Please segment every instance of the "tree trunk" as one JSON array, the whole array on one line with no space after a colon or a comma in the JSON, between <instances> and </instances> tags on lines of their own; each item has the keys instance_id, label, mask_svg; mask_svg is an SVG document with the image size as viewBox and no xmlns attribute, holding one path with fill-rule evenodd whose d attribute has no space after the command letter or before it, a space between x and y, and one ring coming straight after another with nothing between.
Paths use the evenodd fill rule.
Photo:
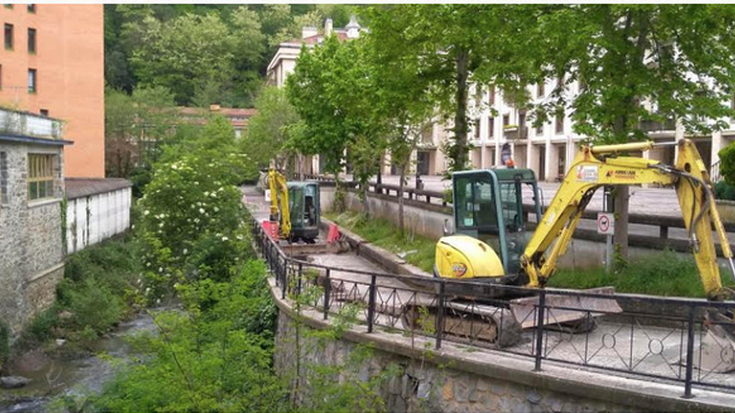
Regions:
<instances>
[{"instance_id":1,"label":"tree trunk","mask_svg":"<svg viewBox=\"0 0 735 413\"><path fill-rule=\"evenodd\" d=\"M614 203L615 219L614 236L615 252L620 259L627 260L628 256L628 240L629 236L628 232L629 210L629 186L625 185L616 188L615 191Z\"/></svg>"},{"instance_id":2,"label":"tree trunk","mask_svg":"<svg viewBox=\"0 0 735 413\"><path fill-rule=\"evenodd\" d=\"M456 93L455 97L456 101L456 109L454 121L455 140L453 149L450 154L454 164L453 166L454 170L464 170L468 162L468 148L467 144L468 126L466 113L467 109L468 80L469 72L468 68L469 58L468 51L461 51L457 53L456 62Z\"/></svg>"},{"instance_id":3,"label":"tree trunk","mask_svg":"<svg viewBox=\"0 0 735 413\"><path fill-rule=\"evenodd\" d=\"M403 197L405 174L405 162L400 168L400 174L398 194L398 222L399 230L402 236L404 233L405 228L404 219L404 197Z\"/></svg>"}]
</instances>

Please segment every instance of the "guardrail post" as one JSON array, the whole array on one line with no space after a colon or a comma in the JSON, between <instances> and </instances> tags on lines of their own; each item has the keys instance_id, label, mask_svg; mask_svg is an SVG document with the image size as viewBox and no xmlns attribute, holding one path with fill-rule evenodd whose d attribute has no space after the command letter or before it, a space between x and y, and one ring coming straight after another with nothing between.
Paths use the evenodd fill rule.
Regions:
<instances>
[{"instance_id":1,"label":"guardrail post","mask_svg":"<svg viewBox=\"0 0 735 413\"><path fill-rule=\"evenodd\" d=\"M669 227L667 226L660 226L659 231L659 237L663 239L667 239L668 237L668 233Z\"/></svg>"},{"instance_id":2,"label":"guardrail post","mask_svg":"<svg viewBox=\"0 0 735 413\"><path fill-rule=\"evenodd\" d=\"M545 306L545 298L546 292L543 290L541 290L539 296L539 303L537 308L536 341L536 345L535 364L534 371L541 371L541 364L543 353L543 330L544 326Z\"/></svg>"},{"instance_id":3,"label":"guardrail post","mask_svg":"<svg viewBox=\"0 0 735 413\"><path fill-rule=\"evenodd\" d=\"M372 334L374 321L376 290L376 275L371 275L371 281L369 289L369 293L368 312L367 319L368 327L367 332Z\"/></svg>"},{"instance_id":4,"label":"guardrail post","mask_svg":"<svg viewBox=\"0 0 735 413\"><path fill-rule=\"evenodd\" d=\"M685 383L685 392L682 398L689 399L694 397L692 393L692 385L694 349L694 336L695 314L696 307L690 304L688 322L687 337L687 353L686 360Z\"/></svg>"},{"instance_id":5,"label":"guardrail post","mask_svg":"<svg viewBox=\"0 0 735 413\"><path fill-rule=\"evenodd\" d=\"M302 274L303 272L302 263L299 263L298 265L298 269L297 288L297 295L300 295L302 291Z\"/></svg>"},{"instance_id":6,"label":"guardrail post","mask_svg":"<svg viewBox=\"0 0 735 413\"><path fill-rule=\"evenodd\" d=\"M288 271L287 266L285 266L284 271L279 271L281 275L282 279L282 299L286 299L286 291L288 288ZM277 259L277 260L280 264L280 260Z\"/></svg>"},{"instance_id":7,"label":"guardrail post","mask_svg":"<svg viewBox=\"0 0 735 413\"><path fill-rule=\"evenodd\" d=\"M437 300L437 309L436 324L435 328L436 332L436 342L435 347L437 350L441 348L444 326L445 287L445 282L441 279L439 286L439 292Z\"/></svg>"},{"instance_id":8,"label":"guardrail post","mask_svg":"<svg viewBox=\"0 0 735 413\"><path fill-rule=\"evenodd\" d=\"M331 290L330 269L327 267L326 272L324 291L324 296L323 317L325 321L328 317L329 305Z\"/></svg>"}]
</instances>

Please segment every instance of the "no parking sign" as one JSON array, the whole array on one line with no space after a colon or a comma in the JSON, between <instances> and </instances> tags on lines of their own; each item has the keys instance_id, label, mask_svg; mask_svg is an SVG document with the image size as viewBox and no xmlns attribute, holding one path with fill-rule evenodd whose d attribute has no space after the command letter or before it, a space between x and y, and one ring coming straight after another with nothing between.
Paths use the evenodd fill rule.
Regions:
<instances>
[{"instance_id":1,"label":"no parking sign","mask_svg":"<svg viewBox=\"0 0 735 413\"><path fill-rule=\"evenodd\" d=\"M614 235L614 213L598 212L597 219L597 230L598 234L607 235Z\"/></svg>"}]
</instances>

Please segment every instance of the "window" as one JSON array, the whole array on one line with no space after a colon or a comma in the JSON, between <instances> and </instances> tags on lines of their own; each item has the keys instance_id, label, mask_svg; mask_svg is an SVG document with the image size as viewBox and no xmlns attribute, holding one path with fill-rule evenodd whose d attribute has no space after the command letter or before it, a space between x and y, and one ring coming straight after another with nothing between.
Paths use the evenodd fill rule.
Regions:
<instances>
[{"instance_id":1,"label":"window","mask_svg":"<svg viewBox=\"0 0 735 413\"><path fill-rule=\"evenodd\" d=\"M503 126L505 127L509 125L510 123L510 119L509 115L504 115L503 118Z\"/></svg>"},{"instance_id":2,"label":"window","mask_svg":"<svg viewBox=\"0 0 735 413\"><path fill-rule=\"evenodd\" d=\"M37 73L36 69L29 69L28 72L28 92L34 94L37 92Z\"/></svg>"},{"instance_id":3,"label":"window","mask_svg":"<svg viewBox=\"0 0 735 413\"><path fill-rule=\"evenodd\" d=\"M489 90L489 103L490 105L494 105L495 103L495 87L496 86L492 85Z\"/></svg>"},{"instance_id":4,"label":"window","mask_svg":"<svg viewBox=\"0 0 735 413\"><path fill-rule=\"evenodd\" d=\"M33 200L54 197L54 180L53 167L54 155L38 154L28 154L28 199Z\"/></svg>"},{"instance_id":5,"label":"window","mask_svg":"<svg viewBox=\"0 0 735 413\"><path fill-rule=\"evenodd\" d=\"M480 129L481 123L480 118L477 118L474 122L474 138L477 140L481 139L480 138Z\"/></svg>"},{"instance_id":6,"label":"window","mask_svg":"<svg viewBox=\"0 0 735 413\"><path fill-rule=\"evenodd\" d=\"M8 171L7 152L0 152L0 204L6 204L9 202L8 189L8 181L9 177L8 175Z\"/></svg>"},{"instance_id":7,"label":"window","mask_svg":"<svg viewBox=\"0 0 735 413\"><path fill-rule=\"evenodd\" d=\"M543 81L542 81L537 84L537 98L539 98L540 99L545 97L545 85Z\"/></svg>"},{"instance_id":8,"label":"window","mask_svg":"<svg viewBox=\"0 0 735 413\"><path fill-rule=\"evenodd\" d=\"M5 8L11 9L13 8L13 4L4 4Z\"/></svg>"},{"instance_id":9,"label":"window","mask_svg":"<svg viewBox=\"0 0 735 413\"><path fill-rule=\"evenodd\" d=\"M562 111L558 111L556 115L555 124L555 130L556 134L562 134L564 131L564 112Z\"/></svg>"},{"instance_id":10,"label":"window","mask_svg":"<svg viewBox=\"0 0 735 413\"><path fill-rule=\"evenodd\" d=\"M28 30L28 52L34 54L36 53L36 29L30 28Z\"/></svg>"},{"instance_id":11,"label":"window","mask_svg":"<svg viewBox=\"0 0 735 413\"><path fill-rule=\"evenodd\" d=\"M489 131L488 135L490 138L494 137L494 119L491 115L489 118L488 116L488 129Z\"/></svg>"},{"instance_id":12,"label":"window","mask_svg":"<svg viewBox=\"0 0 735 413\"><path fill-rule=\"evenodd\" d=\"M536 135L539 136L543 134L543 127L544 127L543 123L541 123L537 125L535 131L536 129Z\"/></svg>"},{"instance_id":13,"label":"window","mask_svg":"<svg viewBox=\"0 0 735 413\"><path fill-rule=\"evenodd\" d=\"M5 23L4 28L4 36L5 48L12 51L14 42L13 41L13 25L11 24Z\"/></svg>"},{"instance_id":14,"label":"window","mask_svg":"<svg viewBox=\"0 0 735 413\"><path fill-rule=\"evenodd\" d=\"M36 13L36 5L34 4L28 4L27 9L29 13Z\"/></svg>"},{"instance_id":15,"label":"window","mask_svg":"<svg viewBox=\"0 0 735 413\"><path fill-rule=\"evenodd\" d=\"M44 117L48 117L49 116L49 112L48 109L40 109L40 115Z\"/></svg>"}]
</instances>

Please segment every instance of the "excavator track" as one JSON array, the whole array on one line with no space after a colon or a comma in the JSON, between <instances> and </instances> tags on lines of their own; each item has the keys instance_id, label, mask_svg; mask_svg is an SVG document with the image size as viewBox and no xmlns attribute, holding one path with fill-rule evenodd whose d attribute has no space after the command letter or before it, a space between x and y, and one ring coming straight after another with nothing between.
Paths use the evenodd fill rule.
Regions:
<instances>
[{"instance_id":1,"label":"excavator track","mask_svg":"<svg viewBox=\"0 0 735 413\"><path fill-rule=\"evenodd\" d=\"M522 342L522 327L516 321L509 309L463 301L454 301L446 304L443 325L442 335L456 341L495 349L514 346ZM435 332L437 324L437 316L438 308L430 306L411 305L405 307L402 319L404 328L415 331Z\"/></svg>"}]
</instances>

